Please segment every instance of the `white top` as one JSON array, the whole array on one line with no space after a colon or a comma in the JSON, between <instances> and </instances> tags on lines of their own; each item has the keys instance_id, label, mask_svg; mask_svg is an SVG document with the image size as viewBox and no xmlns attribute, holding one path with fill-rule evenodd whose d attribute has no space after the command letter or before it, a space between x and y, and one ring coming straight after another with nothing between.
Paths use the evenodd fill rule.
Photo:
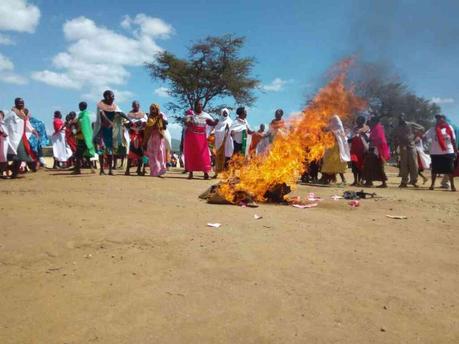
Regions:
<instances>
[{"instance_id":1,"label":"white top","mask_svg":"<svg viewBox=\"0 0 459 344\"><path fill-rule=\"evenodd\" d=\"M241 144L242 142L242 135L244 130L251 130L247 120L239 118L236 118L236 119L232 124L230 128L231 135L234 141L237 143Z\"/></svg>"},{"instance_id":2,"label":"white top","mask_svg":"<svg viewBox=\"0 0 459 344\"><path fill-rule=\"evenodd\" d=\"M17 154L17 149L21 140L25 129L26 133L30 133L33 132L33 128L30 123L30 121L26 121L24 126L24 120L18 116L16 114L14 111L10 111L5 117L4 125L6 126L8 132L10 145L8 151L9 154Z\"/></svg>"},{"instance_id":3,"label":"white top","mask_svg":"<svg viewBox=\"0 0 459 344\"><path fill-rule=\"evenodd\" d=\"M433 155L454 154L454 148L451 139L447 133L446 128L442 128L442 132L446 148L445 152L441 148L438 142L437 136L436 133L436 129L437 128L433 127L426 132L424 136L430 143L431 141L430 154ZM453 128L449 125L450 128L453 135L454 139L456 139L455 134Z\"/></svg>"}]
</instances>

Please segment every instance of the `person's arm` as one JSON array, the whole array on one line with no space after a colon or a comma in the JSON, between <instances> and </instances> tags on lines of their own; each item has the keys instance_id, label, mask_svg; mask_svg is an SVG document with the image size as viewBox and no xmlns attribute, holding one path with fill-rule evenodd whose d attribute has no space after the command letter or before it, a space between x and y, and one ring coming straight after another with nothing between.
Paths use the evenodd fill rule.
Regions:
<instances>
[{"instance_id":1,"label":"person's arm","mask_svg":"<svg viewBox=\"0 0 459 344\"><path fill-rule=\"evenodd\" d=\"M210 119L206 119L206 124L210 126L215 126L217 125L219 121L218 119L214 120Z\"/></svg>"},{"instance_id":2,"label":"person's arm","mask_svg":"<svg viewBox=\"0 0 459 344\"><path fill-rule=\"evenodd\" d=\"M109 123L109 127L113 127L113 122L108 119L110 118L108 118L103 110L100 110L100 114L103 119Z\"/></svg>"}]
</instances>

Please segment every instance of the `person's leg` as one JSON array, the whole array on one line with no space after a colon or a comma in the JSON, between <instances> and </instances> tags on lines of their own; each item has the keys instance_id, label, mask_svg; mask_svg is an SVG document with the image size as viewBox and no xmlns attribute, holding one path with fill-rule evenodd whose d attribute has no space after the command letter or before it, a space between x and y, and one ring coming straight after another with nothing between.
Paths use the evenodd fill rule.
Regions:
<instances>
[{"instance_id":1,"label":"person's leg","mask_svg":"<svg viewBox=\"0 0 459 344\"><path fill-rule=\"evenodd\" d=\"M437 178L437 174L432 171L431 180L431 185L429 189L432 190L434 190L436 178Z\"/></svg>"},{"instance_id":2,"label":"person's leg","mask_svg":"<svg viewBox=\"0 0 459 344\"><path fill-rule=\"evenodd\" d=\"M418 168L417 152L415 148L414 147L409 149L408 154L408 165L410 177L410 184L414 186L414 187L418 187L417 184L418 171L419 167Z\"/></svg>"},{"instance_id":3,"label":"person's leg","mask_svg":"<svg viewBox=\"0 0 459 344\"><path fill-rule=\"evenodd\" d=\"M451 187L451 191L455 192L456 190L454 182L454 173L451 173L449 176L450 183Z\"/></svg>"},{"instance_id":4,"label":"person's leg","mask_svg":"<svg viewBox=\"0 0 459 344\"><path fill-rule=\"evenodd\" d=\"M14 160L12 166L12 171L11 178L17 178L20 169L21 161L17 160Z\"/></svg>"},{"instance_id":5,"label":"person's leg","mask_svg":"<svg viewBox=\"0 0 459 344\"><path fill-rule=\"evenodd\" d=\"M98 174L102 175L105 175L104 166L104 155L106 154L102 153L100 154L99 155L99 159L100 169L100 173Z\"/></svg>"},{"instance_id":6,"label":"person's leg","mask_svg":"<svg viewBox=\"0 0 459 344\"><path fill-rule=\"evenodd\" d=\"M427 180L427 177L424 176L422 172L423 171L418 171L418 175L422 178L423 182L423 185L426 184Z\"/></svg>"},{"instance_id":7,"label":"person's leg","mask_svg":"<svg viewBox=\"0 0 459 344\"><path fill-rule=\"evenodd\" d=\"M408 148L406 147L400 147L400 160L399 164L400 166L400 170L401 182L399 187L407 187L408 181L409 168L408 157Z\"/></svg>"},{"instance_id":8,"label":"person's leg","mask_svg":"<svg viewBox=\"0 0 459 344\"><path fill-rule=\"evenodd\" d=\"M128 176L130 175L131 159L130 160L128 157L127 162L126 168L125 175Z\"/></svg>"},{"instance_id":9,"label":"person's leg","mask_svg":"<svg viewBox=\"0 0 459 344\"><path fill-rule=\"evenodd\" d=\"M113 175L113 160L117 160L112 158L115 157L111 154L110 153L107 157L108 167L109 165L109 170L108 174L111 175Z\"/></svg>"},{"instance_id":10,"label":"person's leg","mask_svg":"<svg viewBox=\"0 0 459 344\"><path fill-rule=\"evenodd\" d=\"M188 177L188 179L193 179L193 172L189 172Z\"/></svg>"},{"instance_id":11,"label":"person's leg","mask_svg":"<svg viewBox=\"0 0 459 344\"><path fill-rule=\"evenodd\" d=\"M443 175L441 182L441 188L448 189L449 187L449 177L446 173L445 175Z\"/></svg>"},{"instance_id":12,"label":"person's leg","mask_svg":"<svg viewBox=\"0 0 459 344\"><path fill-rule=\"evenodd\" d=\"M342 183L342 184L346 184L346 181L344 173L339 173Z\"/></svg>"}]
</instances>

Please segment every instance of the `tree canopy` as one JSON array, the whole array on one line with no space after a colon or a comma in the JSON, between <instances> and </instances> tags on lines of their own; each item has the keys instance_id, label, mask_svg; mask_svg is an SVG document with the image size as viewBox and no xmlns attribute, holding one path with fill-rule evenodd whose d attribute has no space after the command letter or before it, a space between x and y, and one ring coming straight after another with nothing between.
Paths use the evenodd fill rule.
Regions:
<instances>
[{"instance_id":1,"label":"tree canopy","mask_svg":"<svg viewBox=\"0 0 459 344\"><path fill-rule=\"evenodd\" d=\"M180 58L167 51L160 52L153 63L147 63L146 67L153 79L164 81L168 83L168 94L175 100L167 104L167 107L175 112L193 107L195 101L201 101L204 109L210 112L227 105L221 103L232 97L235 103L241 105L251 105L255 101L254 90L259 84L258 80L250 76L255 62L253 57L240 57L239 55L245 41L245 37L238 37L228 34L220 37L208 37L193 44L188 50L188 58Z\"/></svg>"}]
</instances>

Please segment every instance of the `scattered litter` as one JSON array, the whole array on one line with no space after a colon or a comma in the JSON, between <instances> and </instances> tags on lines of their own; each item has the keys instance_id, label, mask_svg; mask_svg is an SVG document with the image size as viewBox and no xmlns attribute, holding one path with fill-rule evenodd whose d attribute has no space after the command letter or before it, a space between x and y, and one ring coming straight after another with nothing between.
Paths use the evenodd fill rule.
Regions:
<instances>
[{"instance_id":1,"label":"scattered litter","mask_svg":"<svg viewBox=\"0 0 459 344\"><path fill-rule=\"evenodd\" d=\"M351 207L355 208L360 206L360 204L359 200L352 200L352 201L348 203Z\"/></svg>"},{"instance_id":2,"label":"scattered litter","mask_svg":"<svg viewBox=\"0 0 459 344\"><path fill-rule=\"evenodd\" d=\"M331 198L332 200L337 201L340 199L343 199L343 197L338 195L332 195Z\"/></svg>"},{"instance_id":3,"label":"scattered litter","mask_svg":"<svg viewBox=\"0 0 459 344\"><path fill-rule=\"evenodd\" d=\"M393 219L408 219L408 217L407 216L391 215L386 215L386 217Z\"/></svg>"},{"instance_id":4,"label":"scattered litter","mask_svg":"<svg viewBox=\"0 0 459 344\"><path fill-rule=\"evenodd\" d=\"M344 199L351 200L356 200L369 198L373 198L377 197L376 193L367 193L362 190L357 192L353 191L345 191L343 194Z\"/></svg>"},{"instance_id":5,"label":"scattered litter","mask_svg":"<svg viewBox=\"0 0 459 344\"><path fill-rule=\"evenodd\" d=\"M311 192L312 193L308 193L308 198L307 196L308 201L321 201L321 198L316 195L315 193Z\"/></svg>"},{"instance_id":6,"label":"scattered litter","mask_svg":"<svg viewBox=\"0 0 459 344\"><path fill-rule=\"evenodd\" d=\"M208 223L207 226L209 227L218 228L222 225L219 223Z\"/></svg>"},{"instance_id":7,"label":"scattered litter","mask_svg":"<svg viewBox=\"0 0 459 344\"><path fill-rule=\"evenodd\" d=\"M312 203L310 204L293 204L292 206L296 208L302 209L309 208L317 207L318 205L318 203Z\"/></svg>"},{"instance_id":8,"label":"scattered litter","mask_svg":"<svg viewBox=\"0 0 459 344\"><path fill-rule=\"evenodd\" d=\"M255 214L254 217L255 220L258 220L264 218L262 216Z\"/></svg>"}]
</instances>

